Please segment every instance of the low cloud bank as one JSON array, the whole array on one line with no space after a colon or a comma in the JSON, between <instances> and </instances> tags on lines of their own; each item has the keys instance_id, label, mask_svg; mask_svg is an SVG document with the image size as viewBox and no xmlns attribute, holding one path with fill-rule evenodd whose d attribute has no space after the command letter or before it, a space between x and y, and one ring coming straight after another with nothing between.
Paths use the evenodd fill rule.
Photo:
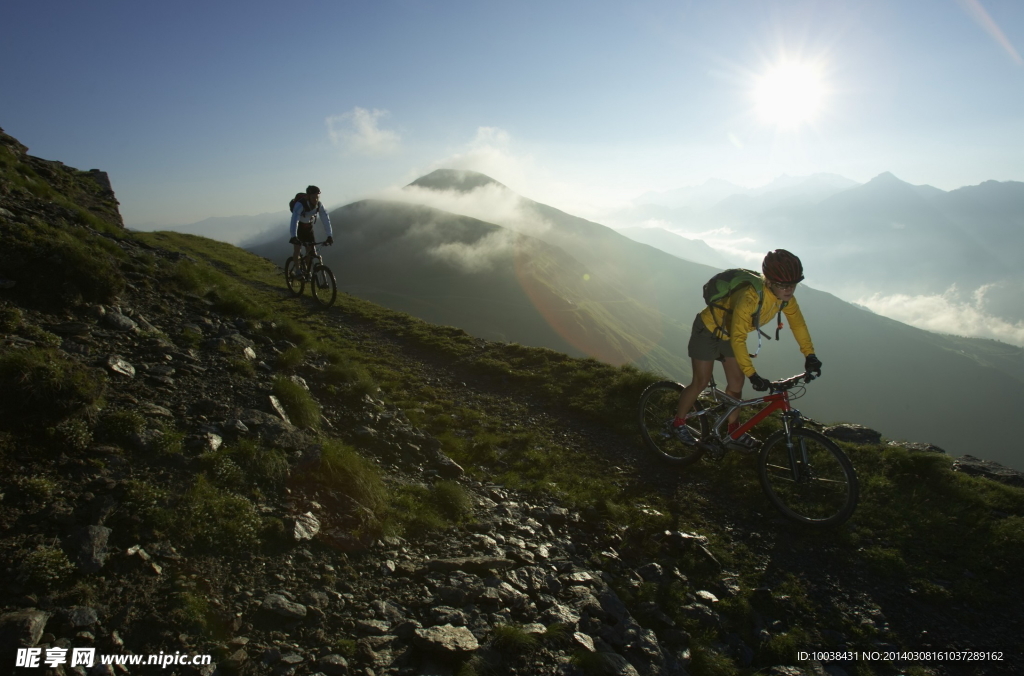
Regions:
<instances>
[{"instance_id":1,"label":"low cloud bank","mask_svg":"<svg viewBox=\"0 0 1024 676\"><path fill-rule=\"evenodd\" d=\"M991 339L1024 347L1024 321L1014 322L992 314L986 306L986 297L993 289L994 285L985 285L970 293L962 292L954 285L941 294L926 294L913 296L902 294L885 295L878 293L854 301L876 313L916 327L936 332Z\"/></svg>"},{"instance_id":2,"label":"low cloud bank","mask_svg":"<svg viewBox=\"0 0 1024 676\"><path fill-rule=\"evenodd\" d=\"M427 250L428 255L447 263L464 273L476 273L490 271L503 258L511 255L515 246L515 235L507 230L498 230L472 243L452 242L442 244Z\"/></svg>"},{"instance_id":3,"label":"low cloud bank","mask_svg":"<svg viewBox=\"0 0 1024 676\"><path fill-rule=\"evenodd\" d=\"M381 193L377 196L382 199L422 205L502 226L523 234L538 237L551 228L551 223L524 206L523 200L515 193L503 187L492 184L476 188L468 193L450 189L443 191L415 186L403 188L392 188Z\"/></svg>"}]
</instances>

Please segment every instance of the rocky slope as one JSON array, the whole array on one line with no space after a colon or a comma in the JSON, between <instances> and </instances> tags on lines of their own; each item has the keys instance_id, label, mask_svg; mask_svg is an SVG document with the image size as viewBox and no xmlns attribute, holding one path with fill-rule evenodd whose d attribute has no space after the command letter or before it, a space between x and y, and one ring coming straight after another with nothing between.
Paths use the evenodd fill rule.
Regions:
<instances>
[{"instance_id":1,"label":"rocky slope","mask_svg":"<svg viewBox=\"0 0 1024 676\"><path fill-rule=\"evenodd\" d=\"M1023 628L1018 610L998 604L986 610L939 602L904 581L850 562L849 541L794 530L766 511L744 507L706 472L683 482L645 458L634 436L511 385L508 378L483 371L345 305L310 319L324 334L341 336L367 360L401 374L402 386L453 404L451 433L432 428L429 402L419 409L396 405L398 386L338 382L328 353L301 349L285 323L241 317L215 294L184 291L173 275L210 266L202 257L121 231L112 192L92 175L33 158L4 135L5 169L33 168L0 188L0 230L8 257L0 259L0 372L4 418L0 428L0 525L2 670L13 664L16 647L93 647L103 655L211 654L209 666L171 666L162 673L323 674L770 674L1011 673L1022 666L1014 649ZM576 453L635 494L634 522L618 523L607 513L547 491L499 485L478 469L450 458L451 435L473 441L472 415L531 432L541 442ZM798 659L797 650L1002 650L1006 660L975 663L910 660ZM40 227L78 233L56 248L65 259L64 276L49 285L20 266L45 244L30 237ZM403 531L386 526L383 503L397 495L432 496L444 519L430 521L406 514ZM285 380L318 404L317 420L292 420ZM72 668L66 663L49 673L150 673L154 666ZM89 247L97 274L75 277L79 245ZM686 504L671 520L651 506L681 498ZM298 308L302 303L254 282L252 288Z\"/></svg>"}]
</instances>

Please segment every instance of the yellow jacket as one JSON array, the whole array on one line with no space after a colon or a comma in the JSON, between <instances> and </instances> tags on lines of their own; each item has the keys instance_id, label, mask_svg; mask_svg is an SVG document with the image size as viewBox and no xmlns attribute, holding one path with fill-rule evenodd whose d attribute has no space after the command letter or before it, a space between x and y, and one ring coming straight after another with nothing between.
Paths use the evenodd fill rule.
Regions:
<instances>
[{"instance_id":1,"label":"yellow jacket","mask_svg":"<svg viewBox=\"0 0 1024 676\"><path fill-rule=\"evenodd\" d=\"M741 287L735 291L720 304L725 305L725 310L709 306L700 315L707 329L720 338L727 338L730 342L737 362L745 376L753 375L756 371L752 364L746 344L747 334L754 330L753 316L758 304L758 291L750 284ZM801 353L806 356L815 352L805 321L794 295L782 310L786 317L800 348ZM760 314L759 325L767 334L775 327L774 319L783 303L772 292L766 283L763 288L763 302ZM719 327L725 327L725 334Z\"/></svg>"}]
</instances>

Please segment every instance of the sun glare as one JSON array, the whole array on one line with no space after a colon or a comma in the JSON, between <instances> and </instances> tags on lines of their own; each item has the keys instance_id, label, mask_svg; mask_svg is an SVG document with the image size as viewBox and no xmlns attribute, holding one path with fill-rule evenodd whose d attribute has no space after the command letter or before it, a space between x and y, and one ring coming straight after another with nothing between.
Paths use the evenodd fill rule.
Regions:
<instances>
[{"instance_id":1,"label":"sun glare","mask_svg":"<svg viewBox=\"0 0 1024 676\"><path fill-rule=\"evenodd\" d=\"M785 62L771 68L757 80L753 95L758 117L763 121L781 128L795 128L812 120L820 108L823 96L823 87L818 69L810 64L795 62Z\"/></svg>"}]
</instances>

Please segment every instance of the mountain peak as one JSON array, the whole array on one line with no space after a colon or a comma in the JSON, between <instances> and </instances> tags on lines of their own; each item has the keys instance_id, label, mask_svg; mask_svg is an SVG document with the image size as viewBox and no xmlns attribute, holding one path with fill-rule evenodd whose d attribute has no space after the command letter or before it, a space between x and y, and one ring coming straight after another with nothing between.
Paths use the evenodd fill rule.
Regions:
<instances>
[{"instance_id":1,"label":"mountain peak","mask_svg":"<svg viewBox=\"0 0 1024 676\"><path fill-rule=\"evenodd\" d=\"M904 184L906 183L890 172L886 171L871 179L868 183L869 184L883 185Z\"/></svg>"},{"instance_id":2,"label":"mountain peak","mask_svg":"<svg viewBox=\"0 0 1024 676\"><path fill-rule=\"evenodd\" d=\"M489 185L493 185L503 188L507 188L503 184L484 174L470 170L438 169L415 180L406 187L411 187L415 186L439 191L450 190L461 192L471 192L475 189Z\"/></svg>"}]
</instances>

